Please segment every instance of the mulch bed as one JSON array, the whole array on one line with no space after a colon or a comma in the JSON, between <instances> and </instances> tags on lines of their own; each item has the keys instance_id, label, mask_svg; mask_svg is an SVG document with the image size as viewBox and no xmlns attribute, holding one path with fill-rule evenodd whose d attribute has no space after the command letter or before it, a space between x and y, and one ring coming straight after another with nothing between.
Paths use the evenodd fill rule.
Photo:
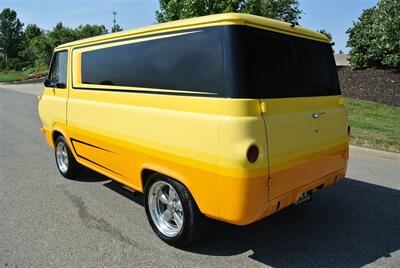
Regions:
<instances>
[{"instance_id":1,"label":"mulch bed","mask_svg":"<svg viewBox=\"0 0 400 268\"><path fill-rule=\"evenodd\" d=\"M371 68L363 70L353 70L349 67L339 67L338 71L342 92L344 96L352 97L389 105L400 106L400 71L397 71Z\"/></svg>"}]
</instances>

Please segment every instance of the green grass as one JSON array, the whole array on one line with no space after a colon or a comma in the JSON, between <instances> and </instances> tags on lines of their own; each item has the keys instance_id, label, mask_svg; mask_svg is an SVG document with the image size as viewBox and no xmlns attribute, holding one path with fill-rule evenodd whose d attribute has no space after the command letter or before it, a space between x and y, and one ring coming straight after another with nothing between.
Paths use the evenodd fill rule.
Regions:
<instances>
[{"instance_id":1,"label":"green grass","mask_svg":"<svg viewBox=\"0 0 400 268\"><path fill-rule=\"evenodd\" d=\"M351 127L351 144L372 148L396 152L400 152L400 107L391 106L382 104L350 98L347 98L347 102L348 114Z\"/></svg>"},{"instance_id":2,"label":"green grass","mask_svg":"<svg viewBox=\"0 0 400 268\"><path fill-rule=\"evenodd\" d=\"M0 72L0 82L8 82L13 81L20 80L27 74L23 71L2 71L4 72Z\"/></svg>"},{"instance_id":3,"label":"green grass","mask_svg":"<svg viewBox=\"0 0 400 268\"><path fill-rule=\"evenodd\" d=\"M47 66L39 66L37 67L31 67L26 69L22 71L0 71L0 83L6 82L10 82L20 80L25 76L28 76L29 74L40 73L47 73Z\"/></svg>"}]
</instances>

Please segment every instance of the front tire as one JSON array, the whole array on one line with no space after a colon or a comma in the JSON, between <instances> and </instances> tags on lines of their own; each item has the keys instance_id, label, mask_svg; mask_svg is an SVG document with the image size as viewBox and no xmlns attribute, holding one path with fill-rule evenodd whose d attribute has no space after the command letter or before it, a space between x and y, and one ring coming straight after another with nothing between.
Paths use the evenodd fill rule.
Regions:
<instances>
[{"instance_id":1,"label":"front tire","mask_svg":"<svg viewBox=\"0 0 400 268\"><path fill-rule=\"evenodd\" d=\"M59 171L62 176L68 179L72 179L81 174L82 170L82 166L78 163L76 161L69 147L67 142L63 136L59 136L56 140L55 147L55 157L57 165L57 167Z\"/></svg>"},{"instance_id":2,"label":"front tire","mask_svg":"<svg viewBox=\"0 0 400 268\"><path fill-rule=\"evenodd\" d=\"M191 243L198 239L204 232L206 228L206 219L199 210L192 196L185 186L178 182L170 178L160 174L152 174L148 180L145 187L144 201L147 218L153 230L161 240L173 246L182 247Z\"/></svg>"}]
</instances>

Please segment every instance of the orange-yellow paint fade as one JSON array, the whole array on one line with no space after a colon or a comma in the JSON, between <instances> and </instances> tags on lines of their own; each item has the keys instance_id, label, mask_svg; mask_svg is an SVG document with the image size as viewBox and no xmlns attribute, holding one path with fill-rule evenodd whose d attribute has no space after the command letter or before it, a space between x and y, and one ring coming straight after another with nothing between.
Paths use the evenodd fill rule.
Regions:
<instances>
[{"instance_id":1,"label":"orange-yellow paint fade","mask_svg":"<svg viewBox=\"0 0 400 268\"><path fill-rule=\"evenodd\" d=\"M273 180L280 179L286 181L287 185L281 183L279 187L287 187L294 190L288 191L281 189L285 194L278 197L274 196L268 196L268 174L266 168L264 175L259 176L262 171L258 170L251 171L244 169L240 171L237 169L221 168L198 162L166 152L155 151L133 143L119 146L117 141L112 141L94 133L90 133L63 125L57 124L53 130L61 132L67 139L71 149L78 162L90 168L143 193L141 174L143 170L147 169L167 175L181 182L189 189L200 209L204 214L212 218L239 225L248 224L267 216L295 202L300 195L307 189L314 189L322 185L327 186L334 182L333 175L343 177L346 162L346 146L342 145L312 156L308 159L296 160L292 163L286 163L286 168L279 167L279 171L272 173ZM332 168L332 166L324 167L324 157L337 157L341 159L337 171L329 176L321 178L311 177L315 172L315 166L319 166L322 170ZM293 178L303 174L310 174L309 180L306 185L291 185ZM45 130L45 135L49 145L53 144L51 130ZM276 209L277 201L281 202L280 208ZM274 184L272 184L270 193L274 193ZM238 172L241 176L228 176ZM305 164L298 164L301 160ZM71 138L80 142L75 141L71 142ZM299 174L298 170L304 172Z\"/></svg>"}]
</instances>

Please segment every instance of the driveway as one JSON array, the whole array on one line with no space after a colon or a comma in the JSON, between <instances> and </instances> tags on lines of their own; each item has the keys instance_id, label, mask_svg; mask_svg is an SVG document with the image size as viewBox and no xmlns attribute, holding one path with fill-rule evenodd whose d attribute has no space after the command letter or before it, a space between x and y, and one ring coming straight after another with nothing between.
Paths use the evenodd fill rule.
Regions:
<instances>
[{"instance_id":1,"label":"driveway","mask_svg":"<svg viewBox=\"0 0 400 268\"><path fill-rule=\"evenodd\" d=\"M0 267L46 267L81 266L90 267L109 266L142 267L266 267L358 267L362 266L379 267L400 267L400 155L352 147L347 178L335 185L316 193L312 203L298 208L290 208L257 223L244 227L238 227L222 223L215 223L204 239L184 250L172 248L161 242L153 233L147 222L140 194L127 191L118 184L96 173L88 172L76 180L66 180L58 174L53 157L53 151L48 147L39 131L40 123L37 113L37 95L41 93L42 85L30 85L0 86Z\"/></svg>"}]
</instances>

